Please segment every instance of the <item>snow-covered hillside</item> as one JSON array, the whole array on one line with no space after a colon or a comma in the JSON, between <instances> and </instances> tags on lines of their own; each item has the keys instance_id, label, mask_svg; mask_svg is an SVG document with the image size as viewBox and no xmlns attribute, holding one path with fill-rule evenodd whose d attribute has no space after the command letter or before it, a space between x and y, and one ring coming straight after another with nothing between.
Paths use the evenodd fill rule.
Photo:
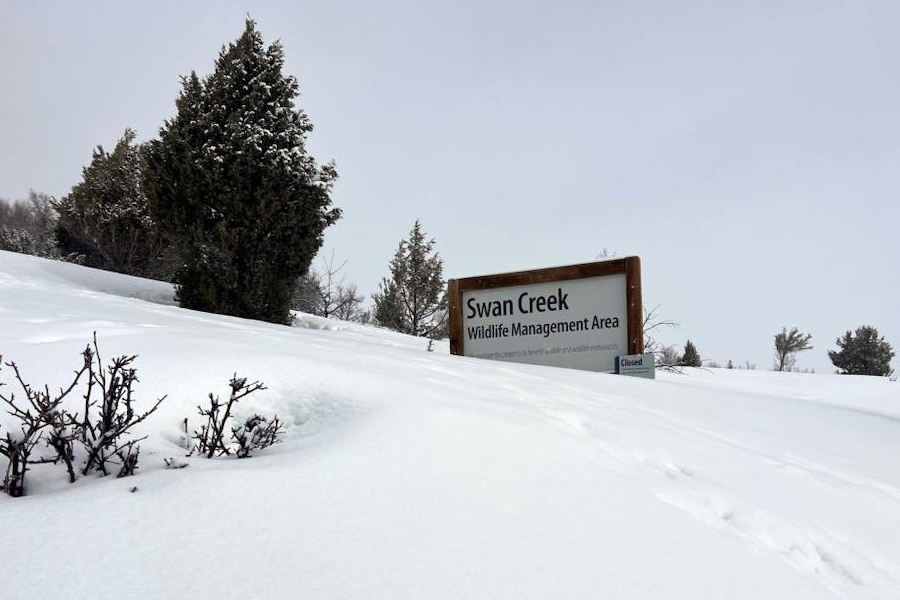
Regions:
<instances>
[{"instance_id":1,"label":"snow-covered hillside","mask_svg":"<svg viewBox=\"0 0 900 600\"><path fill-rule=\"evenodd\" d=\"M60 467L36 467L27 498L0 497L0 598L81 598L528 599L760 599L900 599L900 384L880 378L700 370L648 380L468 359L426 351L427 342L357 325L304 317L292 328L186 311L174 306L170 286L0 251L0 354L18 363L29 381L60 386L78 365L80 351L96 330L104 356L138 354L140 406L165 393L169 397L144 426L139 474L131 478L83 478L71 486ZM285 442L249 460L183 459L179 427L184 416L197 423L196 407L211 390L223 395L234 372L268 384L242 408L282 416L288 427ZM164 470L167 456L188 460L187 469Z\"/></svg>"}]
</instances>

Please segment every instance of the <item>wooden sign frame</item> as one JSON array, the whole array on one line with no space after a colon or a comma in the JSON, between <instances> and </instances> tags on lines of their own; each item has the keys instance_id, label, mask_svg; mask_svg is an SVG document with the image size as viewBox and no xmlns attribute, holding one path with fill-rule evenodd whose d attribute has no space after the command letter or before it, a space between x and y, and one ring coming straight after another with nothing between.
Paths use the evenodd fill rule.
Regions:
<instances>
[{"instance_id":1,"label":"wooden sign frame","mask_svg":"<svg viewBox=\"0 0 900 600\"><path fill-rule=\"evenodd\" d=\"M448 285L450 350L452 355L464 355L464 339L462 309L462 298L464 292L532 284L555 282L622 274L626 276L626 330L628 354L643 354L643 311L641 285L641 266L640 257L630 256L587 263L540 269L496 274L449 280Z\"/></svg>"}]
</instances>

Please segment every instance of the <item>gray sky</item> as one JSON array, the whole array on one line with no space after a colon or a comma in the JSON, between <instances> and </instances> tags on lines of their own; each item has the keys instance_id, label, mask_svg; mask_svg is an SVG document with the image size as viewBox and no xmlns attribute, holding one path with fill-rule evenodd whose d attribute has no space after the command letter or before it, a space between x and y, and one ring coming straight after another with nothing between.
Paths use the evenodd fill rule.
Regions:
<instances>
[{"instance_id":1,"label":"gray sky","mask_svg":"<svg viewBox=\"0 0 900 600\"><path fill-rule=\"evenodd\" d=\"M682 325L661 337L670 344L693 340L704 358L771 368L773 335L786 325L812 333L815 349L800 356L799 367L831 371L826 352L844 330L874 324L900 351L900 290L897 235L900 222L900 2L815 0L672 2L609 1L353 2L45 2L0 0L0 197L22 198L31 188L58 196L68 193L97 143L111 148L127 126L147 140L173 112L181 74L210 72L220 46L240 35L248 11L268 41L283 40L287 72L300 78L302 105L315 125L308 147L320 162L335 158L341 175L333 198L346 216L328 232L324 250L348 261L346 275L367 295L375 290L397 245L418 217L437 242L448 278L590 261L604 248L642 257L645 302Z\"/></svg>"}]
</instances>

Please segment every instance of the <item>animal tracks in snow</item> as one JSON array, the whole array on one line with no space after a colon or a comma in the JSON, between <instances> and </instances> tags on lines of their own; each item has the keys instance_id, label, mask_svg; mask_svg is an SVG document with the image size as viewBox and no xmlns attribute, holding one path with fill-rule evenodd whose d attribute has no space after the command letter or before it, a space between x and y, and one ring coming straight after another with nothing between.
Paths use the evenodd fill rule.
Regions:
<instances>
[{"instance_id":1,"label":"animal tracks in snow","mask_svg":"<svg viewBox=\"0 0 900 600\"><path fill-rule=\"evenodd\" d=\"M900 512L900 491L888 482L867 477L836 460L834 464L811 460L788 447L768 446L765 430L731 428L683 419L658 408L616 397L599 398L596 404L573 403L561 410L560 394L548 403L529 390L509 389L512 393L549 423L573 435L580 452L602 468L643 482L648 493L705 525L749 543L800 572L813 577L839 598L887 598L900 586L900 565L875 548L859 544L849 528L840 533L823 529L816 520L815 504L819 497L832 503L858 499L887 513ZM751 485L753 477L764 475L784 482L785 489L803 489L806 496L796 498L793 506L785 507L784 495L779 501L740 491ZM808 511L802 502L811 502Z\"/></svg>"},{"instance_id":2,"label":"animal tracks in snow","mask_svg":"<svg viewBox=\"0 0 900 600\"><path fill-rule=\"evenodd\" d=\"M845 542L821 529L792 524L759 508L737 500L712 486L696 484L688 488L659 491L655 495L662 501L690 515L705 525L739 537L768 551L799 571L819 578L833 592L844 599L852 589L855 598L862 592L864 597L885 598L897 587L900 577L897 566L871 549L861 549L855 544Z\"/></svg>"}]
</instances>

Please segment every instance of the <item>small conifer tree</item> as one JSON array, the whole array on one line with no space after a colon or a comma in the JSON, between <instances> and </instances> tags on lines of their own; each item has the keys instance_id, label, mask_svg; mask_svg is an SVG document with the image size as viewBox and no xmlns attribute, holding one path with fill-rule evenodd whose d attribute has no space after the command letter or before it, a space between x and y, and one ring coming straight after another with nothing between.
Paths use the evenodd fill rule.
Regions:
<instances>
[{"instance_id":1,"label":"small conifer tree","mask_svg":"<svg viewBox=\"0 0 900 600\"><path fill-rule=\"evenodd\" d=\"M783 327L783 331L775 336L775 371L789 371L793 370L796 364L796 354L802 351L813 349L809 343L813 335L800 333L797 327L793 327L790 331Z\"/></svg>"},{"instance_id":2,"label":"small conifer tree","mask_svg":"<svg viewBox=\"0 0 900 600\"><path fill-rule=\"evenodd\" d=\"M836 340L839 350L828 352L829 358L842 374L885 376L892 374L890 363L895 354L890 343L881 336L875 327L863 326L856 329L855 334L848 331Z\"/></svg>"},{"instance_id":3,"label":"small conifer tree","mask_svg":"<svg viewBox=\"0 0 900 600\"><path fill-rule=\"evenodd\" d=\"M701 358L694 344L689 339L686 343L682 356L681 361L682 366L696 367L700 367L702 363Z\"/></svg>"},{"instance_id":4,"label":"small conifer tree","mask_svg":"<svg viewBox=\"0 0 900 600\"><path fill-rule=\"evenodd\" d=\"M432 338L445 337L447 329L447 301L443 277L443 262L440 256L434 249L434 239L427 239L418 219L406 240L402 240L390 264L390 276L382 281L379 292L373 295L375 306L375 319L378 324L407 334Z\"/></svg>"}]
</instances>

